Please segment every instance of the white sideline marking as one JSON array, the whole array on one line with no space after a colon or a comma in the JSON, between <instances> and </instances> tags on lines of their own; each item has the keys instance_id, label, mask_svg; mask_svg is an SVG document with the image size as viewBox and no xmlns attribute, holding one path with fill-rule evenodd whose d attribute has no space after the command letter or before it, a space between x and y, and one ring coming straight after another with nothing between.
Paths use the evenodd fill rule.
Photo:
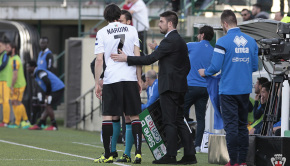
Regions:
<instances>
[{"instance_id":1,"label":"white sideline marking","mask_svg":"<svg viewBox=\"0 0 290 166\"><path fill-rule=\"evenodd\" d=\"M13 161L17 160L24 161L37 161L35 160L40 161L79 161L77 160L56 160L42 159L0 159L0 161Z\"/></svg>"},{"instance_id":2,"label":"white sideline marking","mask_svg":"<svg viewBox=\"0 0 290 166\"><path fill-rule=\"evenodd\" d=\"M92 160L94 160L94 158L87 157L83 156L76 155L68 153L61 152L53 150L46 149L42 148L40 148L33 146L22 144L12 142L3 140L0 140L0 142L6 143L9 144L21 146L34 149L46 151L56 153L65 155L70 156L81 158ZM114 162L113 164L124 166L130 166L128 165L123 164L119 163L116 163Z\"/></svg>"},{"instance_id":3,"label":"white sideline marking","mask_svg":"<svg viewBox=\"0 0 290 166\"><path fill-rule=\"evenodd\" d=\"M91 144L87 144L79 142L73 142L71 143L78 144L88 146L99 148L103 148L102 149L105 147L93 145ZM122 150L116 150L119 151L124 151Z\"/></svg>"}]
</instances>

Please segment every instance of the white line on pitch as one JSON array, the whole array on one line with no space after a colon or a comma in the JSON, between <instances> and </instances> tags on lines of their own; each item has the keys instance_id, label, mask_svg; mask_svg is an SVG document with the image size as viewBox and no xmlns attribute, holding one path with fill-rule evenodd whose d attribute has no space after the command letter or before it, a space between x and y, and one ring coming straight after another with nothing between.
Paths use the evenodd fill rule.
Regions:
<instances>
[{"instance_id":1,"label":"white line on pitch","mask_svg":"<svg viewBox=\"0 0 290 166\"><path fill-rule=\"evenodd\" d=\"M103 148L102 149L105 147L93 145L91 144L87 144L79 142L73 142L71 143L78 144L88 146L99 148ZM124 151L122 150L116 150L119 151Z\"/></svg>"},{"instance_id":2,"label":"white line on pitch","mask_svg":"<svg viewBox=\"0 0 290 166\"><path fill-rule=\"evenodd\" d=\"M77 160L56 160L42 159L1 159L0 157L0 161L13 161L17 160L24 161L37 161L35 160L40 161L79 161Z\"/></svg>"},{"instance_id":3,"label":"white line on pitch","mask_svg":"<svg viewBox=\"0 0 290 166\"><path fill-rule=\"evenodd\" d=\"M12 142L3 140L0 140L0 142L6 143L9 144L21 146L34 149L46 151L56 153L65 155L70 156L81 158L92 160L94 160L94 158L87 157L83 156L76 155L68 153L61 152L53 150L46 149L33 146L22 144ZM129 166L124 164L119 163L112 163L114 164L124 166Z\"/></svg>"}]
</instances>

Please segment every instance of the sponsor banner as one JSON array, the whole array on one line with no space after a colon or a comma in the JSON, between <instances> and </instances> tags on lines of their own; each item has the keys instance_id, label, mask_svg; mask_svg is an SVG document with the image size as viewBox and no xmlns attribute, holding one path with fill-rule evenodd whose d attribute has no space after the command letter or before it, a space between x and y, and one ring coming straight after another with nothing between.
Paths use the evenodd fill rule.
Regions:
<instances>
[{"instance_id":1,"label":"sponsor banner","mask_svg":"<svg viewBox=\"0 0 290 166\"><path fill-rule=\"evenodd\" d=\"M139 115L142 126L142 131L148 145L155 159L158 160L164 156L167 153L165 144L155 124L153 119L148 110L149 109L146 109L140 114Z\"/></svg>"}]
</instances>

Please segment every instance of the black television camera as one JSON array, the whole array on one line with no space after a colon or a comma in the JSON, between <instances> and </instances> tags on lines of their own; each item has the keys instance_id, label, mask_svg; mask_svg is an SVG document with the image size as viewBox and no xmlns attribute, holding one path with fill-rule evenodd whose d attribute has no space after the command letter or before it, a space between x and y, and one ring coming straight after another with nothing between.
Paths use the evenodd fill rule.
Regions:
<instances>
[{"instance_id":1,"label":"black television camera","mask_svg":"<svg viewBox=\"0 0 290 166\"><path fill-rule=\"evenodd\" d=\"M267 60L274 62L274 63L289 60L290 58L290 23L283 23L281 22L277 24L277 32L280 36L281 34L281 38L263 39L262 39L256 42L259 43L261 47L259 50L259 55L263 55L265 56Z\"/></svg>"}]
</instances>

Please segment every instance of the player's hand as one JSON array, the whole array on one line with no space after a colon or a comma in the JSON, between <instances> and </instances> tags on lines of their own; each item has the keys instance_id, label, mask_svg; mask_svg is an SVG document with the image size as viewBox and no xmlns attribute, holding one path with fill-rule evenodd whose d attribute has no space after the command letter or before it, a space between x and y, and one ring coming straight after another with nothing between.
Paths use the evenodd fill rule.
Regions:
<instances>
[{"instance_id":1,"label":"player's hand","mask_svg":"<svg viewBox=\"0 0 290 166\"><path fill-rule=\"evenodd\" d=\"M148 43L148 45L152 50L156 50L155 49L157 45L156 41L154 39L152 43Z\"/></svg>"},{"instance_id":2,"label":"player's hand","mask_svg":"<svg viewBox=\"0 0 290 166\"><path fill-rule=\"evenodd\" d=\"M97 98L100 99L101 99L102 93L102 89L98 83L96 83L95 86L95 93Z\"/></svg>"},{"instance_id":3,"label":"player's hand","mask_svg":"<svg viewBox=\"0 0 290 166\"><path fill-rule=\"evenodd\" d=\"M111 56L110 56L114 61L119 62L126 62L127 60L127 56L120 48L119 51L121 54L111 54Z\"/></svg>"},{"instance_id":4,"label":"player's hand","mask_svg":"<svg viewBox=\"0 0 290 166\"><path fill-rule=\"evenodd\" d=\"M260 95L258 94L256 94L255 99L255 101L258 101L260 99Z\"/></svg>"},{"instance_id":5,"label":"player's hand","mask_svg":"<svg viewBox=\"0 0 290 166\"><path fill-rule=\"evenodd\" d=\"M142 91L142 82L140 81L138 81L139 91L140 95Z\"/></svg>"},{"instance_id":6,"label":"player's hand","mask_svg":"<svg viewBox=\"0 0 290 166\"><path fill-rule=\"evenodd\" d=\"M205 69L199 69L198 71L201 77L205 77Z\"/></svg>"},{"instance_id":7,"label":"player's hand","mask_svg":"<svg viewBox=\"0 0 290 166\"><path fill-rule=\"evenodd\" d=\"M102 90L103 86L103 79L100 79L99 81L99 85L101 88Z\"/></svg>"}]
</instances>

